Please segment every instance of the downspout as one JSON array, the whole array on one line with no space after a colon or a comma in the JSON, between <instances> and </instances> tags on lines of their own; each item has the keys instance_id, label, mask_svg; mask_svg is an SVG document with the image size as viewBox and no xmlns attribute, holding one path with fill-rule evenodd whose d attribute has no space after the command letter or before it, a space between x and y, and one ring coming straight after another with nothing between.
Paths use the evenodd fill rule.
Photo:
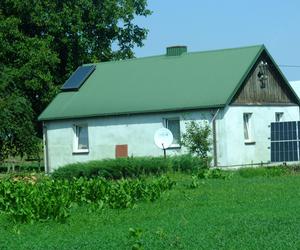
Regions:
<instances>
[{"instance_id":1,"label":"downspout","mask_svg":"<svg viewBox=\"0 0 300 250\"><path fill-rule=\"evenodd\" d=\"M48 140L47 131L47 127L43 121L43 136L44 152L44 161L45 173L49 174L50 171L49 166L49 162L48 145Z\"/></svg>"},{"instance_id":2,"label":"downspout","mask_svg":"<svg viewBox=\"0 0 300 250\"><path fill-rule=\"evenodd\" d=\"M217 158L217 147L216 130L216 118L220 110L220 108L219 108L214 115L212 119L212 126L213 142L213 155L214 167L217 167L218 163Z\"/></svg>"}]
</instances>

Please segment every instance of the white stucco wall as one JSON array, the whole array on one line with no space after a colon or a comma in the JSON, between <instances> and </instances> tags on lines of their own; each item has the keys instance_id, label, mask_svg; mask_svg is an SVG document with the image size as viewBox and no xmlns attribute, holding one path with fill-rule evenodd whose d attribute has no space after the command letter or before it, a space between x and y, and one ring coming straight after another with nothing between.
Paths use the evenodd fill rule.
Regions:
<instances>
[{"instance_id":1,"label":"white stucco wall","mask_svg":"<svg viewBox=\"0 0 300 250\"><path fill-rule=\"evenodd\" d=\"M163 119L180 117L180 121L181 133L185 132L185 123L191 120L204 121L210 122L213 116L213 111L207 111L201 111L169 113L134 115L109 117L103 117L84 119L53 121L45 123L47 134L48 156L48 163L50 171L62 166L70 163L94 160L115 157L115 146L119 144L128 144L128 156L162 156L163 152L154 143L154 135L155 131L163 126ZM73 154L74 133L73 124L88 124L89 146L89 154ZM181 149L168 149L166 154L170 155L179 154L185 150Z\"/></svg>"},{"instance_id":2,"label":"white stucco wall","mask_svg":"<svg viewBox=\"0 0 300 250\"><path fill-rule=\"evenodd\" d=\"M250 164L266 163L270 161L270 130L269 126L271 122L275 122L275 112L284 112L283 121L292 121L299 120L299 106L230 106L223 110L220 118L217 124L217 136L218 166L226 166ZM253 144L246 144L244 138L244 132L243 113L252 113L251 117L250 126Z\"/></svg>"},{"instance_id":3,"label":"white stucco wall","mask_svg":"<svg viewBox=\"0 0 300 250\"><path fill-rule=\"evenodd\" d=\"M163 119L180 117L181 134L185 132L185 123L192 120L211 123L214 114L217 110L208 110L206 111L200 111L169 113L151 114L105 117L56 121L46 122L47 139L48 149L48 162L50 171L67 164L71 163L115 157L115 146L119 144L128 144L128 156L163 156L163 151L155 146L153 138L155 131L163 126ZM299 106L230 106L224 109L221 109L216 118L217 158L218 166L229 166L249 164L257 164L262 162L266 163L270 161L270 129L269 127L270 123L275 121L275 112L284 112L283 121L290 121L299 120ZM88 124L89 144L89 154L74 154L73 150L74 136L73 124ZM251 120L251 128L253 144L246 144L244 138L244 134L243 113L252 113ZM184 153L185 149L169 149L166 154L170 155Z\"/></svg>"}]
</instances>

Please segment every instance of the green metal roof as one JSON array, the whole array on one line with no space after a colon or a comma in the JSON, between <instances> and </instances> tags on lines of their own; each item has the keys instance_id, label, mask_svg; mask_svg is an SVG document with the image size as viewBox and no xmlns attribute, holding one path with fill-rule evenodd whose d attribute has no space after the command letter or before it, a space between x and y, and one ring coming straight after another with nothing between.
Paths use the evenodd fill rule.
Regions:
<instances>
[{"instance_id":1,"label":"green metal roof","mask_svg":"<svg viewBox=\"0 0 300 250\"><path fill-rule=\"evenodd\" d=\"M169 56L165 55L120 61L115 61L96 64L96 69L88 79L78 91L64 92L59 93L39 117L39 120L50 120L98 116L167 111L203 108L222 107L228 104L240 86L261 53L266 48L262 45L256 46L210 51L186 53L179 56Z\"/></svg>"}]
</instances>

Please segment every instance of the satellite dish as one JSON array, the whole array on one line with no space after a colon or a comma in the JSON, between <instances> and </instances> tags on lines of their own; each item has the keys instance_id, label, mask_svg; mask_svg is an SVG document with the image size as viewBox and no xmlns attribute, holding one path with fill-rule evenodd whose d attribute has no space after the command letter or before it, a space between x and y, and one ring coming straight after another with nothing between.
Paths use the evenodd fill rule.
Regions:
<instances>
[{"instance_id":1,"label":"satellite dish","mask_svg":"<svg viewBox=\"0 0 300 250\"><path fill-rule=\"evenodd\" d=\"M162 149L167 149L171 145L173 141L173 137L172 133L169 129L165 128L159 128L155 133L154 137L154 141L157 146Z\"/></svg>"}]
</instances>

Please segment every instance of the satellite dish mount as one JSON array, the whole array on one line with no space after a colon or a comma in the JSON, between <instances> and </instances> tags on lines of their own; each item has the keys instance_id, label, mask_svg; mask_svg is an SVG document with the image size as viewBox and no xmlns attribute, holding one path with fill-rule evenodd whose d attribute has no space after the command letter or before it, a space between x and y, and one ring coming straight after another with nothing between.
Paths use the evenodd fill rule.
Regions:
<instances>
[{"instance_id":1,"label":"satellite dish mount","mask_svg":"<svg viewBox=\"0 0 300 250\"><path fill-rule=\"evenodd\" d=\"M162 142L162 146L164 154L164 158L166 158L166 148L165 148L163 143Z\"/></svg>"}]
</instances>

